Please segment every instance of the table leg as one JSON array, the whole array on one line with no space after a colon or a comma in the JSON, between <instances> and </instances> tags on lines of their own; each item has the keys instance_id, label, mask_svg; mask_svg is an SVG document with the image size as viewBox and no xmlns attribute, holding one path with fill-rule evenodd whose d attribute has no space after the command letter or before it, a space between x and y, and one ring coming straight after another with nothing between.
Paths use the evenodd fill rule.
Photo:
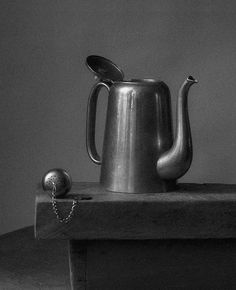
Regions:
<instances>
[{"instance_id":1,"label":"table leg","mask_svg":"<svg viewBox=\"0 0 236 290\"><path fill-rule=\"evenodd\" d=\"M69 265L70 271L71 289L74 290L86 290L87 278L86 280L87 256L87 245L86 241L69 240L69 246L68 244L69 250Z\"/></svg>"}]
</instances>

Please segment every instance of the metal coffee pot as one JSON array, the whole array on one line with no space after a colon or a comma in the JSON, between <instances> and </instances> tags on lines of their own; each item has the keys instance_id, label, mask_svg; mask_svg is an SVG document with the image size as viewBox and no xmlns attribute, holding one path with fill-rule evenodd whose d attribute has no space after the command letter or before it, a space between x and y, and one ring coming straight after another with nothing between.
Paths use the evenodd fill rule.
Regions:
<instances>
[{"instance_id":1,"label":"metal coffee pot","mask_svg":"<svg viewBox=\"0 0 236 290\"><path fill-rule=\"evenodd\" d=\"M90 157L94 163L101 165L100 184L109 191L133 193L156 193L174 190L176 186L176 180L185 174L191 165L192 157L192 144L190 127L188 113L187 98L189 89L197 81L190 75L183 83L179 91L177 103L177 112L176 133L173 139L171 105L170 92L168 86L163 82L159 80L149 79L135 79L128 81L123 80L123 72L113 63L107 59L93 55L88 57L86 62L89 69L93 71L95 75L99 80L93 87L88 101L87 122L87 150ZM95 131L97 99L101 88L105 87L109 93L102 156L101 158L96 150L95 139Z\"/></svg>"}]
</instances>

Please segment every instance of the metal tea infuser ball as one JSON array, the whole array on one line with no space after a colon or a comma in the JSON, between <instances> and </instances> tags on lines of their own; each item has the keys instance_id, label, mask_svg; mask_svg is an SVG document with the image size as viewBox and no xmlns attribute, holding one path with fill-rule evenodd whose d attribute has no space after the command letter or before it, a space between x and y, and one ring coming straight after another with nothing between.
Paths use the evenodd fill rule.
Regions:
<instances>
[{"instance_id":1,"label":"metal tea infuser ball","mask_svg":"<svg viewBox=\"0 0 236 290\"><path fill-rule=\"evenodd\" d=\"M77 203L77 200L73 200L73 202L69 214L64 218L61 217L59 211L57 207L57 198L62 198L71 190L72 184L72 180L70 176L64 169L57 168L53 169L52 169L45 173L42 179L42 186L45 191L50 191L51 193L52 203L52 207L55 214L60 223L68 223L71 219L75 208Z\"/></svg>"},{"instance_id":2,"label":"metal tea infuser ball","mask_svg":"<svg viewBox=\"0 0 236 290\"><path fill-rule=\"evenodd\" d=\"M72 180L69 174L63 169L55 168L57 169L52 169L45 173L42 179L42 185L44 190L47 191L49 190L52 191L54 190L55 197L62 197L66 195L70 190L72 186Z\"/></svg>"}]
</instances>

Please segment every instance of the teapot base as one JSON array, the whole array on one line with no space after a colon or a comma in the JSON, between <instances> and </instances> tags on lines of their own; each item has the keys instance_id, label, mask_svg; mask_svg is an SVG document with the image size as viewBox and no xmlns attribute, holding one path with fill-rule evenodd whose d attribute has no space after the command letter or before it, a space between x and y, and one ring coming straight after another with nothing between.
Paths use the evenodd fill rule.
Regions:
<instances>
[{"instance_id":1,"label":"teapot base","mask_svg":"<svg viewBox=\"0 0 236 290\"><path fill-rule=\"evenodd\" d=\"M130 185L126 185L121 183L117 184L112 184L108 185L101 181L100 182L101 185L105 190L113 192L130 193L138 193L142 194L147 193L163 193L167 192L174 191L177 189L177 184L176 180L164 180L160 182L157 183L159 184L155 184L149 185L151 184L146 185L144 184L141 186Z\"/></svg>"}]
</instances>

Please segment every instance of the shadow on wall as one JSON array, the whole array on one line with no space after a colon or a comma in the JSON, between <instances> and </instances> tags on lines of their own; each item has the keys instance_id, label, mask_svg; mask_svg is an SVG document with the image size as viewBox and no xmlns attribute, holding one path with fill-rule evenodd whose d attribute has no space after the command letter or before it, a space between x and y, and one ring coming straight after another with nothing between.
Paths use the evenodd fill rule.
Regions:
<instances>
[{"instance_id":1,"label":"shadow on wall","mask_svg":"<svg viewBox=\"0 0 236 290\"><path fill-rule=\"evenodd\" d=\"M236 161L235 151L236 137L235 91L236 87L236 43L235 32L236 20L235 16L236 8L234 1L223 2L219 1L156 1L93 1L25 1L3 1L0 5L0 29L1 41L0 66L1 154L1 184L2 190L0 208L4 217L1 232L6 232L33 223L35 189L42 176L49 168L62 167L70 172L75 181L97 181L100 168L90 162L85 149L85 132L86 108L89 92L95 81L83 63L88 54L99 54L111 59L123 69L127 78L160 78L168 84L172 93L173 106L180 85L190 73L199 79L199 84L192 91L189 100L190 115L194 145L194 157L191 169L182 180L189 182L211 182L234 183L236 179L234 168ZM101 149L107 95L105 91L100 100L98 115L98 142Z\"/></svg>"}]
</instances>

